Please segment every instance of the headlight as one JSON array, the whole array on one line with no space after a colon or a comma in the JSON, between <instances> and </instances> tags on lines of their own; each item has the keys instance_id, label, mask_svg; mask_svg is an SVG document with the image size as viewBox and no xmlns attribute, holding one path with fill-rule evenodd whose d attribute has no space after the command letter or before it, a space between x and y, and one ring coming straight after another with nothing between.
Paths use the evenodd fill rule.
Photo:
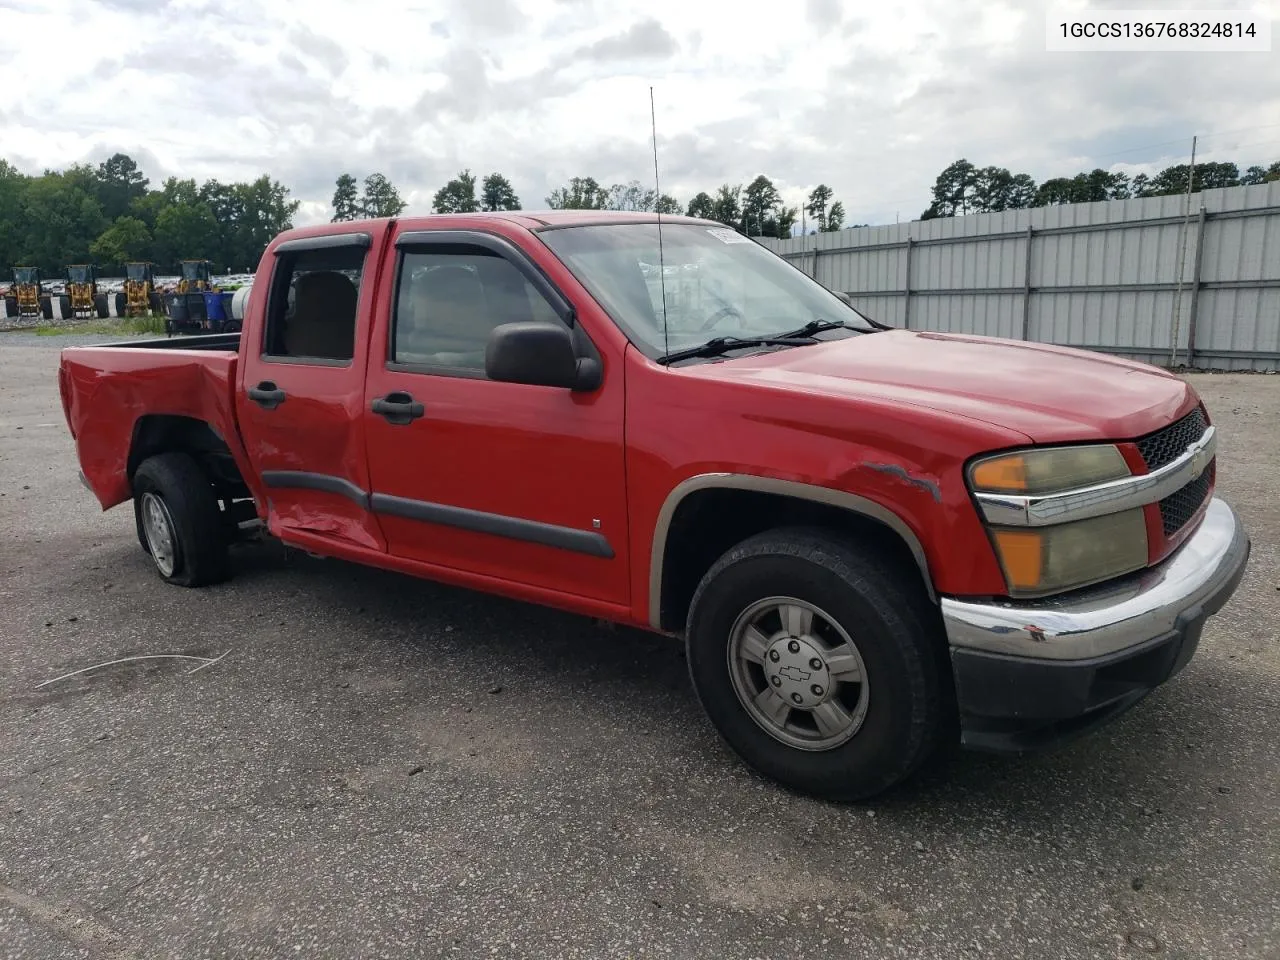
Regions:
<instances>
[{"instance_id":1,"label":"headlight","mask_svg":"<svg viewBox=\"0 0 1280 960\"><path fill-rule=\"evenodd\" d=\"M1136 508L1124 512L1052 526L1036 528L992 528L991 533L1011 594L1024 597L1048 594L1094 583L1140 569L1147 564L1148 552L1144 509Z\"/></svg>"},{"instance_id":2,"label":"headlight","mask_svg":"<svg viewBox=\"0 0 1280 960\"><path fill-rule=\"evenodd\" d=\"M1099 444L1095 445L1028 450L1016 453L999 455L974 462L969 469L970 483L975 492L1027 495L1044 495L1088 486L1130 476L1130 471L1118 448L1113 445Z\"/></svg>"}]
</instances>

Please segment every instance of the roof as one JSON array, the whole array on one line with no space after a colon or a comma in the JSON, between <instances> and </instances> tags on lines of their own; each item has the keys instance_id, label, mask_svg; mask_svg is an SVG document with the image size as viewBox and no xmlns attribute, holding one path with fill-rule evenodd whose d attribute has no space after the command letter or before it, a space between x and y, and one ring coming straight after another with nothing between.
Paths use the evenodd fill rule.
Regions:
<instances>
[{"instance_id":1,"label":"roof","mask_svg":"<svg viewBox=\"0 0 1280 960\"><path fill-rule=\"evenodd\" d=\"M277 240L292 240L339 233L359 232L362 224L386 224L393 220L403 229L468 229L483 221L508 223L532 232L575 226L622 224L669 223L695 224L706 226L724 226L718 222L679 215L659 215L653 212L598 210L546 210L530 211L509 211L415 215L392 218L372 218L296 227L281 233Z\"/></svg>"}]
</instances>

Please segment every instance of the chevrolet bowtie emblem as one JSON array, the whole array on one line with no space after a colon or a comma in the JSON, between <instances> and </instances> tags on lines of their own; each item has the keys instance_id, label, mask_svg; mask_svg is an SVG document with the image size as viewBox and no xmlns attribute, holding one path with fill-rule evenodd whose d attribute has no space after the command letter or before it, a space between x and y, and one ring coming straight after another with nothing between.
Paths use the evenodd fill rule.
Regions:
<instances>
[{"instance_id":1,"label":"chevrolet bowtie emblem","mask_svg":"<svg viewBox=\"0 0 1280 960\"><path fill-rule=\"evenodd\" d=\"M790 664L779 670L779 675L794 682L802 682L809 679L812 673L794 665Z\"/></svg>"}]
</instances>

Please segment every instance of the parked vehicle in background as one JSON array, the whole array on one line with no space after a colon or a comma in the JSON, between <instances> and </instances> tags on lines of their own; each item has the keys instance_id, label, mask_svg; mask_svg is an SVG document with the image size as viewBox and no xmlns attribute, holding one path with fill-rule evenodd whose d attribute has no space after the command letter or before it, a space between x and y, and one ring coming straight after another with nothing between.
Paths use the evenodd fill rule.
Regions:
<instances>
[{"instance_id":1,"label":"parked vehicle in background","mask_svg":"<svg viewBox=\"0 0 1280 960\"><path fill-rule=\"evenodd\" d=\"M12 292L16 302L18 316L23 318L40 317L43 313L41 301L44 291L39 268L32 266L16 266L13 271L14 281L12 287Z\"/></svg>"},{"instance_id":2,"label":"parked vehicle in background","mask_svg":"<svg viewBox=\"0 0 1280 960\"><path fill-rule=\"evenodd\" d=\"M1247 563L1250 543L1231 507L1215 496L1217 431L1191 385L1152 366L1045 344L886 329L762 247L717 223L682 217L564 211L357 221L289 231L273 240L261 261L240 334L63 350L59 379L64 408L87 484L104 509L132 501L139 539L165 582L200 587L230 575L229 547L242 523L258 518L283 542L308 551L553 606L684 638L697 697L722 736L750 765L792 787L831 798L869 797L905 779L945 742L1014 753L1062 741L1115 717L1179 671L1195 652L1205 620L1232 595Z\"/></svg>"},{"instance_id":3,"label":"parked vehicle in background","mask_svg":"<svg viewBox=\"0 0 1280 960\"><path fill-rule=\"evenodd\" d=\"M85 319L98 317L96 267L92 264L68 265L68 280L66 289L71 316Z\"/></svg>"},{"instance_id":4,"label":"parked vehicle in background","mask_svg":"<svg viewBox=\"0 0 1280 960\"><path fill-rule=\"evenodd\" d=\"M163 305L155 287L154 266L151 262L131 262L126 265L126 276L123 287L126 304L126 315L130 317L141 317L160 310Z\"/></svg>"}]
</instances>

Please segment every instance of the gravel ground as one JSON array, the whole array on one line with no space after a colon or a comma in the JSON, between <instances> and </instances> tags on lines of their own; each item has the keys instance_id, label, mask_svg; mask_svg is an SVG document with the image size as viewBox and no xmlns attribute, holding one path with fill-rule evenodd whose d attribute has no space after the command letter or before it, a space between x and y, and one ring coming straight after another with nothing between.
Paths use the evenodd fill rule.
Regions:
<instances>
[{"instance_id":1,"label":"gravel ground","mask_svg":"<svg viewBox=\"0 0 1280 960\"><path fill-rule=\"evenodd\" d=\"M7 347L40 347L56 351L64 347L95 345L116 340L140 340L158 338L162 335L150 334L109 334L97 333L89 334L63 333L47 336L39 335L30 330L0 331L0 349Z\"/></svg>"},{"instance_id":2,"label":"gravel ground","mask_svg":"<svg viewBox=\"0 0 1280 960\"><path fill-rule=\"evenodd\" d=\"M868 805L836 806L793 795L750 774L720 743L694 701L678 646L661 638L257 543L239 549L235 580L200 592L161 585L137 545L128 508L102 513L80 485L53 378L62 337L27 347L9 334L0 340L0 921L0 953L16 958L473 957L719 957L1275 958L1280 955L1280 788L1275 732L1280 726L1280 594L1277 576L1280 377L1195 376L1222 431L1220 491L1241 510L1255 543L1241 593L1209 624L1198 656L1177 678L1107 729L1060 751L1016 761L962 754L944 772ZM66 672L128 655L227 656L193 675L194 660L145 660L38 687Z\"/></svg>"}]
</instances>

